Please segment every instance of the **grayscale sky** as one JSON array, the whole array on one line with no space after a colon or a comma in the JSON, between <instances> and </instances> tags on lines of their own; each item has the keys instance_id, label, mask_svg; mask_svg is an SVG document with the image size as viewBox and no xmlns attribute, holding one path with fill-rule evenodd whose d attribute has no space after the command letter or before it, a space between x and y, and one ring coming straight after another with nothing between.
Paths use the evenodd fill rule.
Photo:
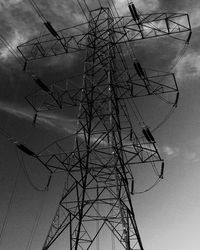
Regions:
<instances>
[{"instance_id":1,"label":"grayscale sky","mask_svg":"<svg viewBox=\"0 0 200 250\"><path fill-rule=\"evenodd\" d=\"M135 5L142 13L161 12L189 13L193 32L191 42L178 64L172 68L184 46L182 42L167 38L147 40L142 46L138 43L131 45L145 67L150 67L158 71L172 69L176 76L180 92L180 99L177 108L171 117L158 129L153 133L157 143L160 153L165 160L165 170L164 179L152 190L143 194L133 196L136 217L145 250L178 250L199 249L200 197L200 89L199 85L200 69L200 45L199 41L200 27L200 2L196 0L134 0ZM38 192L31 186L19 165L18 156L15 145L0 134L0 233L0 250L30 250L41 249L43 243L59 200L65 178L61 174L54 176L48 192ZM46 113L39 116L37 126L33 128L32 123L34 112L23 97L38 89L29 76L23 73L17 61L0 41L0 128L4 129L11 137L28 145L37 152L54 140L72 134L76 123L73 110L66 113ZM41 20L33 10L28 0L0 0L0 33L14 49L20 44L42 34L45 30ZM31 63L28 67L50 83L81 72L83 55L64 55ZM75 0L35 0L47 19L58 29L82 23L84 18ZM140 106L148 125L153 129L162 119L163 113L167 112L167 108L155 102L148 107L147 99ZM47 174L38 164L24 156L24 161L32 180L37 187L43 188L47 180ZM114 0L120 16L128 13L127 0ZM62 238L56 250L65 250ZM88 4L95 7L95 0L87 0Z\"/></svg>"}]
</instances>

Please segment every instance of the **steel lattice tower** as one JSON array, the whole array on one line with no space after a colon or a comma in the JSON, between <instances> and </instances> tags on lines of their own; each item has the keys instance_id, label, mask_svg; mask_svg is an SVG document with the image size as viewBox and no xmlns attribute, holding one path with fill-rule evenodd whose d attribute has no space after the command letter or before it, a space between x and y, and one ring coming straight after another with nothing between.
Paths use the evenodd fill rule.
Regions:
<instances>
[{"instance_id":1,"label":"steel lattice tower","mask_svg":"<svg viewBox=\"0 0 200 250\"><path fill-rule=\"evenodd\" d=\"M57 86L47 87L40 78L33 75L33 79L42 90L26 97L36 112L71 106L79 106L78 121L73 150L67 153L65 149L66 144L62 141L57 141L49 147L52 154L36 154L21 143L17 145L20 150L35 158L52 173L63 171L67 173L67 181L60 201L42 250L47 250L64 233L70 250L89 249L94 249L96 243L98 248L99 239L103 230L111 231L114 237L125 250L144 250L136 222L131 196L133 189L134 177L131 170L137 164L146 164L154 167L158 164L158 178L163 178L163 162L156 147L154 137L147 126L141 127L142 137L138 136L132 123L127 105L127 100L138 97L152 95L160 95L170 92L178 93L176 82L173 74L161 75L169 80L169 85L160 83L158 78L150 78L135 57L132 61L132 71L130 70L126 57L123 52L121 44L136 40L191 31L187 14L156 14L144 15L140 18L132 4L131 17L114 17L109 7L101 7L89 12L88 32L69 36L69 30L55 31L49 22L45 24L50 32L48 35L30 41L18 47L26 61L82 50L86 50L82 88L70 92ZM156 22L163 25L156 28ZM177 102L177 95L174 104L175 106Z\"/></svg>"}]
</instances>

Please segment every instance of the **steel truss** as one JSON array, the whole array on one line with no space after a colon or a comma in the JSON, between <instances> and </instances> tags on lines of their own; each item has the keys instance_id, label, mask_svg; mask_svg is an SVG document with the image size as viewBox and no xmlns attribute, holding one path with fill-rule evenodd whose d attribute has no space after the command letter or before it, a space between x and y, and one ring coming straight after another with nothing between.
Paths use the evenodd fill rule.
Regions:
<instances>
[{"instance_id":1,"label":"steel truss","mask_svg":"<svg viewBox=\"0 0 200 250\"><path fill-rule=\"evenodd\" d=\"M114 20L108 8L101 8L90 13L89 31L87 49L87 53L84 65L84 73L79 114L78 119L79 123L76 135L74 150L69 155L65 155L65 151L58 142L54 146L60 148L60 154L54 155L47 163L49 168L53 171L57 171L59 166L68 172L68 180L60 203L44 245L43 250L48 249L53 243L63 232L68 233L68 239L70 239L70 249L86 249L93 248L94 243L99 236L102 230L106 227L111 230L114 236L125 249L130 249L134 250L143 248L136 222L130 194L130 184L133 178L130 169L134 164L148 162L162 161L156 148L154 143L145 142L143 146L136 135L129 119L129 115L123 98L118 98L122 95L121 90L128 73L125 69L123 73L119 70L125 67L122 61L119 60L119 54L120 46L115 42L116 36L113 27ZM99 228L95 230L97 222Z\"/></svg>"},{"instance_id":2,"label":"steel truss","mask_svg":"<svg viewBox=\"0 0 200 250\"><path fill-rule=\"evenodd\" d=\"M151 74L141 67L140 63L134 58L131 71L120 44L143 39L167 35L173 35L185 32L191 32L189 21L187 14L157 14L143 15L136 21L131 17L114 17L109 8L102 7L90 12L87 32L85 32L85 24L43 36L32 40L17 47L27 61L52 56L84 50L87 52L84 64L83 83L82 88L77 88L68 89L58 85L47 86L40 78L32 77L41 90L25 97L36 112L58 109L75 106L79 106L78 121L73 150L66 153L66 139L56 141L38 155L22 145L17 147L37 160L52 173L63 171L67 173L67 181L59 205L42 249L46 250L64 234L70 250L84 250L93 249L98 245L104 230L110 231L120 246L127 250L144 250L136 222L131 196L133 189L134 177L132 170L136 164L145 164L149 167L153 167L159 179L163 177L163 162L156 147L154 138L147 126L141 128L144 137L139 138L131 121L127 104L127 99L152 95L161 95L172 92L179 93L174 74ZM177 104L177 95L173 105ZM77 33L83 28L83 32Z\"/></svg>"},{"instance_id":3,"label":"steel truss","mask_svg":"<svg viewBox=\"0 0 200 250\"><path fill-rule=\"evenodd\" d=\"M115 43L123 43L156 37L159 37L169 35L175 35L179 34L183 32L190 32L191 30L188 14L180 13L160 13L154 14L142 15L140 20L136 23L131 16L123 17L113 17L112 29L115 33ZM26 61L29 61L46 57L55 56L67 53L73 53L81 50L85 50L87 46L87 39L90 34L90 31L86 32L87 23L82 24L74 26L74 27L58 31L57 34L52 35L51 33L38 37L18 46L18 49ZM100 23L105 21L101 20Z\"/></svg>"}]
</instances>

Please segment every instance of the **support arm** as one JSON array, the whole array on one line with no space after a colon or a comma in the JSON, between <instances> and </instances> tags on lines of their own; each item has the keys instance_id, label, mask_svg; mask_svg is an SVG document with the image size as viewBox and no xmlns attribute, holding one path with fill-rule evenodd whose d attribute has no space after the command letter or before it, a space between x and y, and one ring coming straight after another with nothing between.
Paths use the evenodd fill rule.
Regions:
<instances>
[{"instance_id":1,"label":"support arm","mask_svg":"<svg viewBox=\"0 0 200 250\"><path fill-rule=\"evenodd\" d=\"M115 32L116 36L116 43L122 43L163 36L168 35L176 35L180 33L187 32L191 32L190 22L187 14L169 13L171 14L163 13L157 14L149 14L140 16L140 21L136 22L133 20L132 16L120 17L114 17L113 27L112 27ZM59 35L59 39L55 38L51 33L44 35L38 38L35 38L25 43L18 46L18 49L26 61L30 61L42 58L47 57L55 56L67 53L71 53L87 49L86 48L87 40L89 33L88 32L84 32L86 24L82 24L77 26L70 28L57 31Z\"/></svg>"}]
</instances>

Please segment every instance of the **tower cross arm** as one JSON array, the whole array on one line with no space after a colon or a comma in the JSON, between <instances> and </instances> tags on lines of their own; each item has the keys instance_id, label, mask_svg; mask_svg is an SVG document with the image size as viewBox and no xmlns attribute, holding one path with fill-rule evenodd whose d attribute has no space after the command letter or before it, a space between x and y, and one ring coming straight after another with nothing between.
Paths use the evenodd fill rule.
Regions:
<instances>
[{"instance_id":1,"label":"tower cross arm","mask_svg":"<svg viewBox=\"0 0 200 250\"><path fill-rule=\"evenodd\" d=\"M132 16L116 17L113 18L112 30L115 32L116 39L115 40L116 43L122 43L157 37L169 35L176 35L179 33L187 32L191 32L191 28L189 18L187 14L181 13L161 13L157 14L152 14L142 15L138 21L133 20ZM46 57L56 56L62 54L73 53L78 51L85 50L88 43L87 39L89 34L87 30L87 22L73 27L57 31L58 36L56 37L49 33L45 35L32 39L18 46L18 49L25 61L30 61L40 59ZM91 28L90 33L94 31Z\"/></svg>"},{"instance_id":2,"label":"tower cross arm","mask_svg":"<svg viewBox=\"0 0 200 250\"><path fill-rule=\"evenodd\" d=\"M130 16L121 17L117 18L115 27L114 28L117 37L116 42L121 43L134 41L151 38L165 36L173 35L177 35L184 32L191 32L191 27L189 18L188 14L182 13L153 13L155 14L142 15L139 20L135 22ZM188 38L186 37L185 41Z\"/></svg>"}]
</instances>

